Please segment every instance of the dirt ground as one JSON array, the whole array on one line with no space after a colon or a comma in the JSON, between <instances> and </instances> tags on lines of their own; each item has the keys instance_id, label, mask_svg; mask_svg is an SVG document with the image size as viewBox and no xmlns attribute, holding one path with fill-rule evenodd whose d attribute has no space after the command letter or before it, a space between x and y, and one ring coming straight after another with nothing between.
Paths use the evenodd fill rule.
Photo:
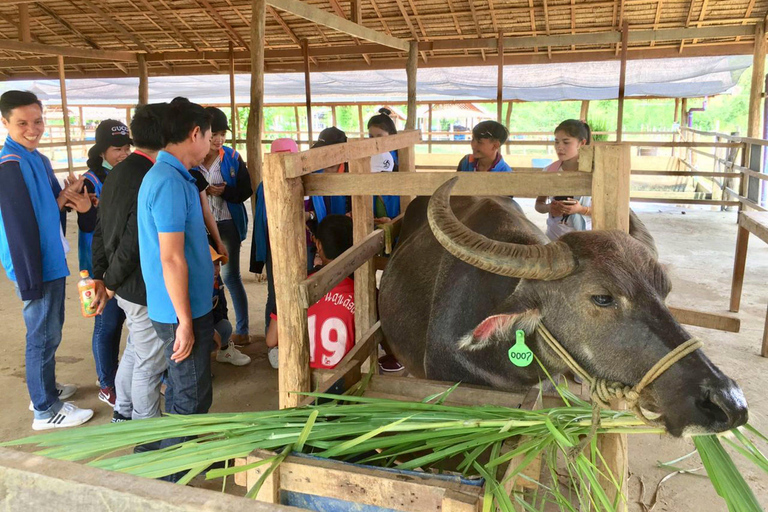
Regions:
<instances>
[{"instance_id":1,"label":"dirt ground","mask_svg":"<svg viewBox=\"0 0 768 512\"><path fill-rule=\"evenodd\" d=\"M722 313L727 310L736 233L736 213L636 204L635 208L657 241L661 261L668 266L674 285L669 301L671 305ZM751 237L741 314L742 326L739 335L690 327L690 332L705 341L705 350L711 359L742 386L750 406L750 423L768 433L768 403L763 386L768 374L768 360L758 356L768 300L768 290L764 285L768 276L768 246ZM32 415L27 409L29 399L24 379L24 327L21 316L21 304L8 280L0 277L0 325L4 325L6 349L0 352L0 388L6 391L0 423L0 440L9 440L31 434ZM98 388L91 349L92 320L80 316L75 280L72 276L68 281L67 314L62 343L57 354L57 378L60 382L76 384L80 389L73 399L78 406L95 409L93 424L107 423L111 415L111 409L97 399ZM221 412L277 408L277 372L268 365L264 343L258 343L242 349L254 359L249 366L239 368L214 362L214 399L212 411ZM671 471L658 468L657 463L673 460L693 451L690 440L645 435L632 437L629 442L630 460L630 511L641 511L641 486L645 488L643 500L649 505L658 482ZM661 486L655 511L718 511L726 509L706 479L688 475L676 475ZM263 334L266 285L247 272L249 249L247 245L243 250L243 274L250 301L251 333ZM768 480L736 455L735 459L764 507L768 508ZM527 214L543 227L544 217L533 212L533 200L520 200ZM77 248L74 216L70 215L69 238L72 247ZM678 465L688 468L701 467L699 458L691 457ZM75 252L69 254L70 270L75 276L77 259Z\"/></svg>"}]
</instances>

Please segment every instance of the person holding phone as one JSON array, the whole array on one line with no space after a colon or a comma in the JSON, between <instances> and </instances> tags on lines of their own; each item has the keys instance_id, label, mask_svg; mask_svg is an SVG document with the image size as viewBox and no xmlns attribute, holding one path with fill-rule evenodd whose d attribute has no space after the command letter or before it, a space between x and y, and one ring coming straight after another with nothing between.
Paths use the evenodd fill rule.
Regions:
<instances>
[{"instance_id":1,"label":"person holding phone","mask_svg":"<svg viewBox=\"0 0 768 512\"><path fill-rule=\"evenodd\" d=\"M536 199L535 208L537 212L548 214L546 234L552 241L569 232L587 230L591 230L591 196L559 196L551 198L540 196ZM558 159L543 170L547 172L572 172L578 170L578 154L581 147L591 142L591 131L588 124L580 120L568 119L559 124L555 131L555 148Z\"/></svg>"}]
</instances>

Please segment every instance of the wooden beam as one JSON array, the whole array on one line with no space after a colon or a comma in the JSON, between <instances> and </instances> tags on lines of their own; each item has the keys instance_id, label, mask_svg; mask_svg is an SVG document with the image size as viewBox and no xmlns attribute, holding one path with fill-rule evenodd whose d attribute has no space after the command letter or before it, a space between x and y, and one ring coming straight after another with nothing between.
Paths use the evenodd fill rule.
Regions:
<instances>
[{"instance_id":1,"label":"wooden beam","mask_svg":"<svg viewBox=\"0 0 768 512\"><path fill-rule=\"evenodd\" d=\"M283 30L299 48L301 52L301 41L292 29L288 25L277 11L273 7L268 5L267 8L267 12L276 20ZM317 65L317 60L313 57L309 58L313 64Z\"/></svg>"},{"instance_id":2,"label":"wooden beam","mask_svg":"<svg viewBox=\"0 0 768 512\"><path fill-rule=\"evenodd\" d=\"M504 50L502 34L499 34L497 53L498 62L497 67L497 122L502 123L503 98L504 76Z\"/></svg>"},{"instance_id":3,"label":"wooden beam","mask_svg":"<svg viewBox=\"0 0 768 512\"><path fill-rule=\"evenodd\" d=\"M418 55L418 42L411 42L409 46L409 52L406 64L407 86L407 115L405 127L407 131L415 129L417 112L416 102L417 98L417 77Z\"/></svg>"},{"instance_id":4,"label":"wooden beam","mask_svg":"<svg viewBox=\"0 0 768 512\"><path fill-rule=\"evenodd\" d=\"M281 341L279 355L279 408L295 407L303 397L290 393L310 391L309 346L307 310L300 306L299 285L306 278L307 254L303 199L305 195L301 178L289 178L285 175L286 163L295 158L296 154L288 153L268 154L264 162L264 187L266 207L270 214L269 230L274 270L274 281L278 315L278 334ZM252 45L253 50L260 47L255 38ZM256 3L261 3L263 12L264 0L252 0Z\"/></svg>"},{"instance_id":5,"label":"wooden beam","mask_svg":"<svg viewBox=\"0 0 768 512\"><path fill-rule=\"evenodd\" d=\"M678 322L682 324L723 331L737 333L740 331L740 320L737 316L699 311L691 309L668 306L669 310Z\"/></svg>"},{"instance_id":6,"label":"wooden beam","mask_svg":"<svg viewBox=\"0 0 768 512\"><path fill-rule=\"evenodd\" d=\"M622 26L622 42L621 51L620 74L618 94L617 131L617 142L621 142L623 134L623 124L624 104L626 77L626 72L628 49L629 32L628 25L628 21L625 19Z\"/></svg>"},{"instance_id":7,"label":"wooden beam","mask_svg":"<svg viewBox=\"0 0 768 512\"><path fill-rule=\"evenodd\" d=\"M747 137L761 137L762 133L760 129L761 123L761 101L765 77L766 41L766 18L756 25L751 84L750 94L748 108L748 114Z\"/></svg>"},{"instance_id":8,"label":"wooden beam","mask_svg":"<svg viewBox=\"0 0 768 512\"><path fill-rule=\"evenodd\" d=\"M139 80L138 103L141 104L149 104L149 93L148 72L147 65L144 54L138 54L138 72Z\"/></svg>"},{"instance_id":9,"label":"wooden beam","mask_svg":"<svg viewBox=\"0 0 768 512\"><path fill-rule=\"evenodd\" d=\"M29 15L29 10L27 4L21 4L18 6L19 16L19 23L18 28L20 41L28 43L32 41L32 38L30 28L31 21Z\"/></svg>"},{"instance_id":10,"label":"wooden beam","mask_svg":"<svg viewBox=\"0 0 768 512\"><path fill-rule=\"evenodd\" d=\"M313 142L313 132L311 94L310 66L309 57L309 49L308 42L306 39L302 41L302 48L304 56L304 69L305 91L305 102L307 117L308 140Z\"/></svg>"},{"instance_id":11,"label":"wooden beam","mask_svg":"<svg viewBox=\"0 0 768 512\"><path fill-rule=\"evenodd\" d=\"M226 33L235 39L247 52L251 49L246 42L240 35L221 15L218 8L215 8L210 4L208 0L197 0L205 7L206 11L216 22L222 26Z\"/></svg>"},{"instance_id":12,"label":"wooden beam","mask_svg":"<svg viewBox=\"0 0 768 512\"><path fill-rule=\"evenodd\" d=\"M103 19L108 25L130 40L134 42L139 49L145 52L149 53L150 49L143 44L135 35L124 28L120 22L102 9L91 0L80 0Z\"/></svg>"},{"instance_id":13,"label":"wooden beam","mask_svg":"<svg viewBox=\"0 0 768 512\"><path fill-rule=\"evenodd\" d=\"M54 55L68 57L75 57L98 60L137 62L137 58L135 53L123 51L84 49L72 47L65 47L34 43L29 43L4 39L0 39L0 50L5 50L23 53L29 53L47 55Z\"/></svg>"},{"instance_id":14,"label":"wooden beam","mask_svg":"<svg viewBox=\"0 0 768 512\"><path fill-rule=\"evenodd\" d=\"M298 0L267 0L268 4L278 9L286 11L315 23L347 34L362 39L380 44L403 51L408 51L409 47L409 43L404 40L389 36L338 17L333 14L310 5Z\"/></svg>"},{"instance_id":15,"label":"wooden beam","mask_svg":"<svg viewBox=\"0 0 768 512\"><path fill-rule=\"evenodd\" d=\"M147 0L141 0L142 4L149 12L153 14L153 21L157 23L162 20L167 28L178 37L182 39L187 45L196 51L199 51L199 47L192 39L188 37L176 27L176 24L158 11L153 5L153 1Z\"/></svg>"},{"instance_id":16,"label":"wooden beam","mask_svg":"<svg viewBox=\"0 0 768 512\"><path fill-rule=\"evenodd\" d=\"M254 192L262 180L261 172L262 166L262 146L261 142L263 125L264 93L264 45L266 17L266 0L252 0L252 13L250 39L251 43L251 67L250 106L247 126L246 141L249 174Z\"/></svg>"},{"instance_id":17,"label":"wooden beam","mask_svg":"<svg viewBox=\"0 0 768 512\"><path fill-rule=\"evenodd\" d=\"M286 173L287 177L298 177L315 171L346 162L387 152L419 143L421 139L421 133L417 130L403 132L385 137L355 140L345 143L326 146L308 151L297 153ZM325 194L329 195L340 195L338 194Z\"/></svg>"},{"instance_id":18,"label":"wooden beam","mask_svg":"<svg viewBox=\"0 0 768 512\"><path fill-rule=\"evenodd\" d=\"M230 96L230 114L231 140L231 147L236 150L237 146L238 122L236 99L235 76L234 51L234 47L232 42L229 42L229 49L230 54L229 65L229 74Z\"/></svg>"},{"instance_id":19,"label":"wooden beam","mask_svg":"<svg viewBox=\"0 0 768 512\"><path fill-rule=\"evenodd\" d=\"M581 102L580 115L580 119L585 122L587 122L588 116L589 104L589 100L584 100Z\"/></svg>"},{"instance_id":20,"label":"wooden beam","mask_svg":"<svg viewBox=\"0 0 768 512\"><path fill-rule=\"evenodd\" d=\"M627 232L629 228L630 174L630 145L626 143L608 143L600 145L596 145L594 151L594 165L592 187L593 209L592 218L594 229L619 229Z\"/></svg>"},{"instance_id":21,"label":"wooden beam","mask_svg":"<svg viewBox=\"0 0 768 512\"><path fill-rule=\"evenodd\" d=\"M43 3L37 3L36 6L40 8L44 12L65 28L77 36L94 49L101 49L99 45L72 25ZM22 6L27 7L23 4L19 6L20 10Z\"/></svg>"},{"instance_id":22,"label":"wooden beam","mask_svg":"<svg viewBox=\"0 0 768 512\"><path fill-rule=\"evenodd\" d=\"M62 111L63 115L65 139L68 165L68 170L70 178L74 178L74 170L70 128L70 123L67 100L66 79L64 65L64 60L63 56L59 56L58 68Z\"/></svg>"},{"instance_id":23,"label":"wooden beam","mask_svg":"<svg viewBox=\"0 0 768 512\"><path fill-rule=\"evenodd\" d=\"M576 172L554 173L528 172L517 172L513 173L463 173L451 194L456 195L512 195L520 197L527 197L567 195L587 195L592 188L592 176L588 173ZM303 177L306 195L360 195L364 194L405 195L430 195L441 185L456 174L443 172L410 172L406 173L376 173L368 175L351 176L347 174L309 174Z\"/></svg>"}]
</instances>

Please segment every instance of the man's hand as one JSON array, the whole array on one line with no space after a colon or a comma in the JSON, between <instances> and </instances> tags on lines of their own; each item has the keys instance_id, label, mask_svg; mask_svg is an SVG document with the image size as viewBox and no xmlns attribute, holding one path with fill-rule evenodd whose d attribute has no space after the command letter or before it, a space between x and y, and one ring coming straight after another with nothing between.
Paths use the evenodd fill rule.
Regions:
<instances>
[{"instance_id":1,"label":"man's hand","mask_svg":"<svg viewBox=\"0 0 768 512\"><path fill-rule=\"evenodd\" d=\"M94 279L95 294L94 305L96 308L96 314L99 315L102 313L107 303L111 298L102 280Z\"/></svg>"},{"instance_id":2,"label":"man's hand","mask_svg":"<svg viewBox=\"0 0 768 512\"><path fill-rule=\"evenodd\" d=\"M191 322L188 323L180 322L176 330L175 339L173 347L173 353L171 357L172 361L179 363L186 359L191 354L195 341Z\"/></svg>"},{"instance_id":3,"label":"man's hand","mask_svg":"<svg viewBox=\"0 0 768 512\"><path fill-rule=\"evenodd\" d=\"M221 196L224 190L225 190L225 185L223 184L219 184L221 185L209 185L206 190L207 194L214 196Z\"/></svg>"},{"instance_id":4,"label":"man's hand","mask_svg":"<svg viewBox=\"0 0 768 512\"><path fill-rule=\"evenodd\" d=\"M226 265L228 263L229 259L229 254L227 249L223 242L219 241L217 245L216 251L225 258L221 261L222 265Z\"/></svg>"},{"instance_id":5,"label":"man's hand","mask_svg":"<svg viewBox=\"0 0 768 512\"><path fill-rule=\"evenodd\" d=\"M89 196L87 189L83 188L79 193L69 188L65 188L61 193L60 197L64 195L65 201L64 206L75 210L80 213L87 213L93 205Z\"/></svg>"},{"instance_id":6,"label":"man's hand","mask_svg":"<svg viewBox=\"0 0 768 512\"><path fill-rule=\"evenodd\" d=\"M558 217L563 215L564 211L564 204L560 201L554 200L550 202L550 212L553 217Z\"/></svg>"}]
</instances>

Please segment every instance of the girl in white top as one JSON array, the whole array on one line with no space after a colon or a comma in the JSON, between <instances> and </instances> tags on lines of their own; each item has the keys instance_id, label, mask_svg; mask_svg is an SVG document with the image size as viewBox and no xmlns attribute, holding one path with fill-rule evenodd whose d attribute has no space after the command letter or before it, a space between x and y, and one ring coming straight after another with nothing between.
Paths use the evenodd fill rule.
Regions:
<instances>
[{"instance_id":1,"label":"girl in white top","mask_svg":"<svg viewBox=\"0 0 768 512\"><path fill-rule=\"evenodd\" d=\"M573 196L549 198L545 196L540 196L536 199L535 208L537 212L548 214L547 223L547 235L552 241L569 232L591 229L591 196ZM581 147L591 142L591 130L587 123L579 120L569 119L559 124L555 131L555 149L559 159L546 167L544 172L570 172L578 170L578 154Z\"/></svg>"}]
</instances>

